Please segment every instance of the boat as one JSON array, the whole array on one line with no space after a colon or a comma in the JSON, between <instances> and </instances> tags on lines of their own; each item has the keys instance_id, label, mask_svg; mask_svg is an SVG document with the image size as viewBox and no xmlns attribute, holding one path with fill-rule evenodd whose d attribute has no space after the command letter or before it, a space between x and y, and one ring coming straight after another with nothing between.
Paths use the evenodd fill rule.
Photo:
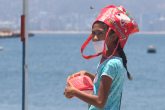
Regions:
<instances>
[{"instance_id":1,"label":"boat","mask_svg":"<svg viewBox=\"0 0 165 110\"><path fill-rule=\"evenodd\" d=\"M149 45L147 51L147 53L156 53L156 49L154 45Z\"/></svg>"},{"instance_id":2,"label":"boat","mask_svg":"<svg viewBox=\"0 0 165 110\"><path fill-rule=\"evenodd\" d=\"M1 47L0 45L0 51L4 50L3 49L2 45Z\"/></svg>"},{"instance_id":3,"label":"boat","mask_svg":"<svg viewBox=\"0 0 165 110\"><path fill-rule=\"evenodd\" d=\"M8 29L2 28L4 29L0 29L0 37L4 38L7 37L14 35L13 34L13 32Z\"/></svg>"},{"instance_id":4,"label":"boat","mask_svg":"<svg viewBox=\"0 0 165 110\"><path fill-rule=\"evenodd\" d=\"M2 28L4 29L0 29L0 38L9 38L20 37L20 32L16 31L12 31L11 29ZM35 35L33 33L29 33L30 38L31 37Z\"/></svg>"}]
</instances>

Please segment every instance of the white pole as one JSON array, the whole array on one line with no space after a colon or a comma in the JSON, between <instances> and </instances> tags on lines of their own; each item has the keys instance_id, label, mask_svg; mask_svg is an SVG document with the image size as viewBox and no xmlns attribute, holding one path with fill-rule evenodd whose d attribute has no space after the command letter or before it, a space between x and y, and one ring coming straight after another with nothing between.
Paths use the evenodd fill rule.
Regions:
<instances>
[{"instance_id":1,"label":"white pole","mask_svg":"<svg viewBox=\"0 0 165 110\"><path fill-rule=\"evenodd\" d=\"M20 25L22 26L21 29L22 33L21 31L22 40L23 48L22 47L23 54L21 55L23 55L22 59L23 57L22 61L23 65L22 66L22 110L28 110L28 64L27 60L28 62L27 58L28 50L27 52L28 48L27 50L28 46L28 0L23 0L23 16L22 14L21 19L22 21L20 22L23 23L23 27L22 24Z\"/></svg>"}]
</instances>

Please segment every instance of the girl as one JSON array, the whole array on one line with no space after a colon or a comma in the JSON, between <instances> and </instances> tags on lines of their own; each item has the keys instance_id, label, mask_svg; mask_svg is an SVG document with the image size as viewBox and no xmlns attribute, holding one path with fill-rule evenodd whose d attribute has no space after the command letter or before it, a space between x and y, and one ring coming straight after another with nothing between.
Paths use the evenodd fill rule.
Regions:
<instances>
[{"instance_id":1,"label":"girl","mask_svg":"<svg viewBox=\"0 0 165 110\"><path fill-rule=\"evenodd\" d=\"M81 48L82 56L87 59L93 58L97 56L102 55L99 66L97 67L97 71L96 75L90 73L86 71L81 71L74 74L68 77L68 79L75 76L76 75L88 75L92 80L94 85L93 86L93 94L88 94L77 89L72 86L73 85L68 84L68 85L65 89L64 95L68 98L76 97L90 104L89 110L119 110L120 108L121 103L122 91L124 80L124 72L127 72L128 79L132 79L127 69L127 60L124 52L123 49L128 38L130 34L138 31L138 27L134 20L128 16L128 14L124 8L122 6L118 7L114 6L115 5L111 5L104 8L103 8L101 12L92 26L92 32L88 39L85 41ZM91 39L93 43L97 53L94 55L87 56L83 55L83 51L85 47L86 47Z\"/></svg>"}]
</instances>

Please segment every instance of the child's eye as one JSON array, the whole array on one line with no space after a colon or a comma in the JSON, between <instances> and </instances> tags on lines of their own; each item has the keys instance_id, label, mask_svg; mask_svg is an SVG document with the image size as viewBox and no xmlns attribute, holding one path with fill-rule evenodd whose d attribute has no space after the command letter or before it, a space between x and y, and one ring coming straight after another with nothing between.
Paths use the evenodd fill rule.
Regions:
<instances>
[{"instance_id":1,"label":"child's eye","mask_svg":"<svg viewBox=\"0 0 165 110\"><path fill-rule=\"evenodd\" d=\"M95 35L103 35L105 33L102 31L92 31L92 34Z\"/></svg>"}]
</instances>

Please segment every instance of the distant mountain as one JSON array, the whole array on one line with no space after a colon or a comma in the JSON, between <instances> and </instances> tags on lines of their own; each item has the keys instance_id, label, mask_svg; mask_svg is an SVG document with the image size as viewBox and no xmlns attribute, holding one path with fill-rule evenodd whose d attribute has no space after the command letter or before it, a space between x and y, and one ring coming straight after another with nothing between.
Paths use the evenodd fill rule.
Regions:
<instances>
[{"instance_id":1,"label":"distant mountain","mask_svg":"<svg viewBox=\"0 0 165 110\"><path fill-rule=\"evenodd\" d=\"M133 17L135 17L140 27L141 31L165 31L165 1L163 0L151 0L147 1L141 0L29 0L29 7L30 29L33 30L51 30L55 31L60 30L65 30L69 31L70 30L78 31L85 30L89 30L92 22L101 8L109 4L122 5L126 8ZM20 16L22 12L22 0L0 0L0 28L11 28L17 30L20 28Z\"/></svg>"}]
</instances>

